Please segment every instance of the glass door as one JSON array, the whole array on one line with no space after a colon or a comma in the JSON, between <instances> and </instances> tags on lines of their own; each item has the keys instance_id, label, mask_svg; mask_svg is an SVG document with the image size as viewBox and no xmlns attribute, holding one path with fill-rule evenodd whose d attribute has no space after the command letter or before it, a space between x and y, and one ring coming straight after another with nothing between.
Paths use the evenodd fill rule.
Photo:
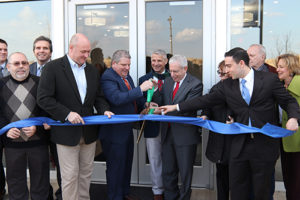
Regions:
<instances>
[{"instance_id":1,"label":"glass door","mask_svg":"<svg viewBox=\"0 0 300 200\"><path fill-rule=\"evenodd\" d=\"M204 61L204 25L203 20L204 6L209 6L204 4L203 0L189 1L153 1L149 0L139 4L138 7L138 35L139 39L138 48L138 63L139 67L138 74L139 77L147 73L151 70L151 63L146 65L146 60L150 60L152 52L157 49L161 49L167 51L168 57L177 54L185 55L188 60L188 72L200 79L204 84L204 86L209 87L211 80L204 79L204 74L210 76L211 69L204 70L203 60ZM202 137L202 142L198 145L194 168L194 175L192 185L195 187L203 187L207 188L211 187L210 181L211 177L211 165L206 158L204 153L205 153L207 137L207 130L203 130L199 127L199 133ZM139 156L139 183L144 184L151 184L150 175L150 166L144 141L138 146Z\"/></svg>"},{"instance_id":2,"label":"glass door","mask_svg":"<svg viewBox=\"0 0 300 200\"><path fill-rule=\"evenodd\" d=\"M132 8L135 9L135 1L120 1L104 0L100 1L90 0L74 0L69 2L69 9L68 34L69 38L76 33L83 33L88 37L91 43L91 54L95 53L97 56L97 60L107 67L111 67L111 57L114 52L119 49L124 49L129 50L132 57L130 73L135 82L137 78L137 67L136 62L137 58L136 53L136 20L135 21L136 16L134 12L128 13ZM92 181L97 182L106 182L106 177L105 173L106 169L106 164L104 155L100 152L95 158L94 172L92 176ZM132 176L131 181L134 183L138 183L137 155L137 148L135 148L133 165L132 170Z\"/></svg>"}]
</instances>

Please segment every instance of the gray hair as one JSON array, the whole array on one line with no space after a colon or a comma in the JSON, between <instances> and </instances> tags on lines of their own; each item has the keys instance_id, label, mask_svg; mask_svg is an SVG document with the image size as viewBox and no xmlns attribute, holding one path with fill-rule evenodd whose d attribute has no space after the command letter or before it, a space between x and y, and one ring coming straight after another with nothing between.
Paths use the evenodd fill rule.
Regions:
<instances>
[{"instance_id":1,"label":"gray hair","mask_svg":"<svg viewBox=\"0 0 300 200\"><path fill-rule=\"evenodd\" d=\"M167 59L167 55L165 51L161 49L158 49L154 51L153 50L152 55L154 54L162 56L164 59Z\"/></svg>"},{"instance_id":2,"label":"gray hair","mask_svg":"<svg viewBox=\"0 0 300 200\"><path fill-rule=\"evenodd\" d=\"M253 47L257 47L259 50L259 52L260 54L265 56L266 59L266 50L264 46L260 44L252 44L252 46L251 44L249 48Z\"/></svg>"},{"instance_id":3,"label":"gray hair","mask_svg":"<svg viewBox=\"0 0 300 200\"><path fill-rule=\"evenodd\" d=\"M126 58L131 59L131 57L129 53L129 51L125 50L118 50L116 51L115 51L112 57L111 63L115 62L118 63L119 63L120 59L122 58Z\"/></svg>"},{"instance_id":4,"label":"gray hair","mask_svg":"<svg viewBox=\"0 0 300 200\"><path fill-rule=\"evenodd\" d=\"M16 54L21 54L22 55L26 58L27 62L28 60L25 54L21 52L15 52L11 53L8 57L8 63L11 63L11 57Z\"/></svg>"},{"instance_id":5,"label":"gray hair","mask_svg":"<svg viewBox=\"0 0 300 200\"><path fill-rule=\"evenodd\" d=\"M177 62L182 68L187 67L188 65L187 58L185 56L181 55L176 55L172 56L169 60L169 64Z\"/></svg>"}]
</instances>

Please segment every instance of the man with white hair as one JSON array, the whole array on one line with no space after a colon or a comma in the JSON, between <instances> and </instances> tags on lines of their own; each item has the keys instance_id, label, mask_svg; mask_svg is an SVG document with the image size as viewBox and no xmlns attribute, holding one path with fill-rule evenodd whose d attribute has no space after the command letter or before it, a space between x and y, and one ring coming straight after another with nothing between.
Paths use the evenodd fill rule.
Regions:
<instances>
[{"instance_id":1,"label":"man with white hair","mask_svg":"<svg viewBox=\"0 0 300 200\"><path fill-rule=\"evenodd\" d=\"M266 55L266 51L264 46L260 44L253 44L248 48L247 52L249 56L250 59L249 63L250 67L254 68L255 70L260 71L270 72L277 73L275 68L266 63L265 64Z\"/></svg>"},{"instance_id":2,"label":"man with white hair","mask_svg":"<svg viewBox=\"0 0 300 200\"><path fill-rule=\"evenodd\" d=\"M191 184L193 172L193 166L196 153L197 145L200 141L200 135L196 126L176 123L161 123L162 160L163 165L162 169L164 189L164 198L170 200L181 199L179 200L190 199L191 193ZM169 61L169 69L171 77L166 78L161 92L157 91L156 92L153 99L154 102L159 102L160 105L173 105L202 95L203 87L202 83L195 77L187 73L188 66L186 57L181 55L174 55ZM197 111L195 110L191 112L180 113L176 111L168 113L168 115L177 116L181 116L196 117ZM181 184L180 190L177 184L178 182L178 174L180 174Z\"/></svg>"}]
</instances>

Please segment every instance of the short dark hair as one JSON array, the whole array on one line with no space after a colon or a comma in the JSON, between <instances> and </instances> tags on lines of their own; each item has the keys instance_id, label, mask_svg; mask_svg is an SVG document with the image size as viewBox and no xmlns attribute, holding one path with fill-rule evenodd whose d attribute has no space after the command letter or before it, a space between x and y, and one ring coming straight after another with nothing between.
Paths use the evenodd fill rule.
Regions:
<instances>
[{"instance_id":1,"label":"short dark hair","mask_svg":"<svg viewBox=\"0 0 300 200\"><path fill-rule=\"evenodd\" d=\"M8 46L6 41L0 38L0 43L4 43L7 47Z\"/></svg>"},{"instance_id":2,"label":"short dark hair","mask_svg":"<svg viewBox=\"0 0 300 200\"><path fill-rule=\"evenodd\" d=\"M224 57L232 57L235 62L238 63L242 60L244 61L247 66L249 66L249 57L247 51L239 47L235 47L237 48L234 48L225 53Z\"/></svg>"},{"instance_id":3,"label":"short dark hair","mask_svg":"<svg viewBox=\"0 0 300 200\"><path fill-rule=\"evenodd\" d=\"M34 40L33 47L33 52L35 49L35 44L39 41L47 41L49 44L50 52L52 53L53 50L52 43L51 39L47 38L49 37L42 36L40 36Z\"/></svg>"}]
</instances>

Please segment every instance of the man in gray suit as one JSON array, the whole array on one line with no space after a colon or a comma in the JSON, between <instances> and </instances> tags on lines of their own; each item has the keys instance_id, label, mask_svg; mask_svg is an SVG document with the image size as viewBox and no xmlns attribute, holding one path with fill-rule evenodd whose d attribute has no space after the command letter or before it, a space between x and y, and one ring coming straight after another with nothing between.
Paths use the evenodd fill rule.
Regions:
<instances>
[{"instance_id":1,"label":"man in gray suit","mask_svg":"<svg viewBox=\"0 0 300 200\"><path fill-rule=\"evenodd\" d=\"M164 197L168 200L186 200L190 199L191 193L191 185L193 170L193 165L196 153L197 145L200 141L200 134L197 133L197 127L192 125L187 125L176 123L162 123L161 126L162 148L163 178L163 182L165 189ZM187 60L185 56L175 55L169 60L169 68L171 77L166 78L161 92L157 91L153 97L155 102L160 102L159 104L167 105L172 104L176 104L202 95L203 85L197 78L187 73L188 66L187 65ZM167 114L169 115L194 117L197 115L197 111L181 113L176 111ZM178 184L178 172L180 174L182 185L179 191Z\"/></svg>"},{"instance_id":2,"label":"man in gray suit","mask_svg":"<svg viewBox=\"0 0 300 200\"><path fill-rule=\"evenodd\" d=\"M6 64L7 66L7 61L8 51L7 46L8 46L6 41L2 39L0 39L0 78L7 76L10 74L7 69Z\"/></svg>"},{"instance_id":3,"label":"man in gray suit","mask_svg":"<svg viewBox=\"0 0 300 200\"><path fill-rule=\"evenodd\" d=\"M35 75L37 76L41 76L42 70L46 63L50 61L52 54L52 41L48 38L44 36L39 36L39 37L35 39L33 46L33 51L35 56L37 60L37 62L32 63L30 66L30 73Z\"/></svg>"}]
</instances>

